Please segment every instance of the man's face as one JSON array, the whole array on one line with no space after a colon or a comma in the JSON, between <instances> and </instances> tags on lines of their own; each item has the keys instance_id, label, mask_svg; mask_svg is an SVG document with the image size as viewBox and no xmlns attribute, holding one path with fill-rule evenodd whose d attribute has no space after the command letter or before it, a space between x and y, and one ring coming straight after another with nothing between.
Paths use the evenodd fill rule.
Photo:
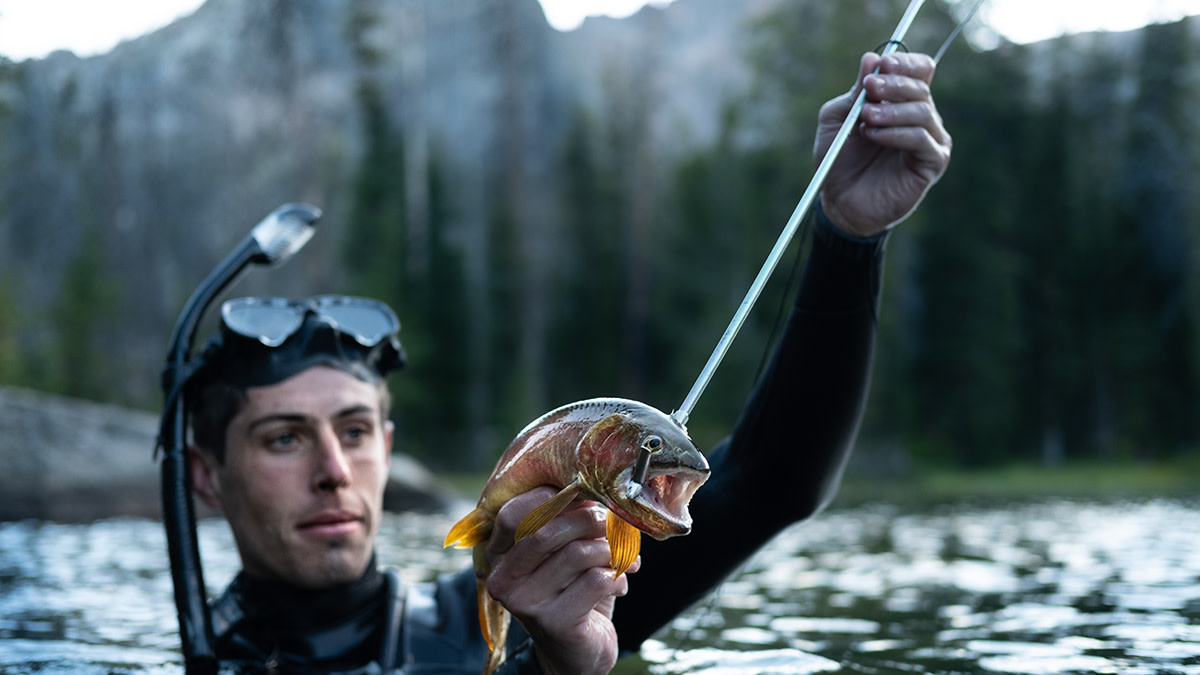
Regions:
<instances>
[{"instance_id":1,"label":"man's face","mask_svg":"<svg viewBox=\"0 0 1200 675\"><path fill-rule=\"evenodd\" d=\"M380 518L392 440L392 424L381 419L379 389L341 371L326 367L313 367L275 385L248 389L248 405L232 419L226 430L226 457L222 466L207 452L193 452L193 479L197 494L207 503L223 511L234 534L245 572L255 577L283 581L302 588L319 589L352 582L364 572L371 556Z\"/></svg>"}]
</instances>

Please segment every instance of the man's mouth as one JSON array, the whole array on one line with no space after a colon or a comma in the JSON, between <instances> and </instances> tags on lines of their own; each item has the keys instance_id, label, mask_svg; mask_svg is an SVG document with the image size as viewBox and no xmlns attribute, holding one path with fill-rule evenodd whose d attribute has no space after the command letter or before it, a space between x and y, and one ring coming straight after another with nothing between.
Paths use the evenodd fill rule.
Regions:
<instances>
[{"instance_id":1,"label":"man's mouth","mask_svg":"<svg viewBox=\"0 0 1200 675\"><path fill-rule=\"evenodd\" d=\"M352 513L343 511L326 511L318 514L299 523L297 527L302 533L313 536L340 536L351 533L362 526L362 518Z\"/></svg>"}]
</instances>

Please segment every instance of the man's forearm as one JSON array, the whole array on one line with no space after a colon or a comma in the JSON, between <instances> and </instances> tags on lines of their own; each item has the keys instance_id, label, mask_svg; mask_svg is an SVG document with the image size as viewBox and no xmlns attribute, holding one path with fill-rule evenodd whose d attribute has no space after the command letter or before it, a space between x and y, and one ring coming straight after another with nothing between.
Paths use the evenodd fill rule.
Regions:
<instances>
[{"instance_id":1,"label":"man's forearm","mask_svg":"<svg viewBox=\"0 0 1200 675\"><path fill-rule=\"evenodd\" d=\"M797 302L769 367L765 370L731 436L709 453L713 476L691 501L694 529L689 536L644 545L642 571L630 577L630 593L617 604L614 620L623 650L631 650L712 589L785 526L815 514L834 494L858 429L870 381L885 236L861 241L841 235L826 221L815 226L813 247Z\"/></svg>"}]
</instances>

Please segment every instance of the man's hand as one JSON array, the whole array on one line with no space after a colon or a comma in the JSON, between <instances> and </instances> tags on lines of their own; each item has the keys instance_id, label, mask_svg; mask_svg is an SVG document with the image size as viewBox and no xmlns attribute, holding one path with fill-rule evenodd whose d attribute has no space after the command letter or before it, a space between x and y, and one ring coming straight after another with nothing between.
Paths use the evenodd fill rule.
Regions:
<instances>
[{"instance_id":1,"label":"man's hand","mask_svg":"<svg viewBox=\"0 0 1200 675\"><path fill-rule=\"evenodd\" d=\"M618 653L617 636L611 620L616 597L624 596L628 589L626 575L614 578L610 565L610 550L606 539L605 511L593 502L577 502L537 532L517 544L513 542L516 528L525 515L554 495L555 491L548 487L540 487L512 499L500 509L486 554L492 571L487 584L487 591L505 607L533 638L534 648L543 670L552 675L585 675L609 673L615 664ZM633 573L640 565L640 557L627 571Z\"/></svg>"},{"instance_id":2,"label":"man's hand","mask_svg":"<svg viewBox=\"0 0 1200 675\"><path fill-rule=\"evenodd\" d=\"M929 56L921 54L894 53L882 58L871 52L861 58L859 76L851 91L826 103L821 109L813 159L818 164L826 153L860 91L865 87L867 96L856 132L851 134L821 188L823 209L832 222L849 234L865 237L877 234L906 217L915 208L929 188L941 177L949 163L952 143L934 103L930 88L936 65ZM878 64L880 73L871 74Z\"/></svg>"}]
</instances>

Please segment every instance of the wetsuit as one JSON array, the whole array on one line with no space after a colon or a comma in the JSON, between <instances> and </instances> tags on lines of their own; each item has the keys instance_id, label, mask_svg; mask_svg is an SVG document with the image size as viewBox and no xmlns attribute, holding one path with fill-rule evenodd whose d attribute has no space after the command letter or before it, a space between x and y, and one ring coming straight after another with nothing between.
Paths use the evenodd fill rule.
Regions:
<instances>
[{"instance_id":1,"label":"wetsuit","mask_svg":"<svg viewBox=\"0 0 1200 675\"><path fill-rule=\"evenodd\" d=\"M877 310L886 235L858 240L836 230L817 209L811 254L794 308L771 363L756 386L731 436L707 453L713 473L690 503L695 528L689 536L643 543L641 570L629 578L630 593L617 602L614 620L622 651L635 651L643 641L705 595L783 528L818 512L834 495L856 434L867 394L873 360ZM402 589L394 570L379 575L372 565L363 579L347 589L310 596L239 578L214 606L218 651L222 658L286 662L293 673L302 662L312 664L322 672L344 670L384 651L383 634L397 636L387 660L402 673L478 673L486 651L478 626L475 584L471 568L426 585ZM540 673L521 628L514 621L508 659L499 674ZM342 597L339 610L327 605L329 593Z\"/></svg>"},{"instance_id":2,"label":"wetsuit","mask_svg":"<svg viewBox=\"0 0 1200 675\"><path fill-rule=\"evenodd\" d=\"M255 579L240 573L211 608L216 648L224 672L300 675L382 675L381 663L391 664L386 672L407 675L478 675L488 652L478 624L475 577L471 569L425 584L405 585L395 568L378 569L372 560L362 578L346 587L321 591L305 591L286 584ZM495 675L541 675L526 634L515 621L510 628L507 658Z\"/></svg>"}]
</instances>

